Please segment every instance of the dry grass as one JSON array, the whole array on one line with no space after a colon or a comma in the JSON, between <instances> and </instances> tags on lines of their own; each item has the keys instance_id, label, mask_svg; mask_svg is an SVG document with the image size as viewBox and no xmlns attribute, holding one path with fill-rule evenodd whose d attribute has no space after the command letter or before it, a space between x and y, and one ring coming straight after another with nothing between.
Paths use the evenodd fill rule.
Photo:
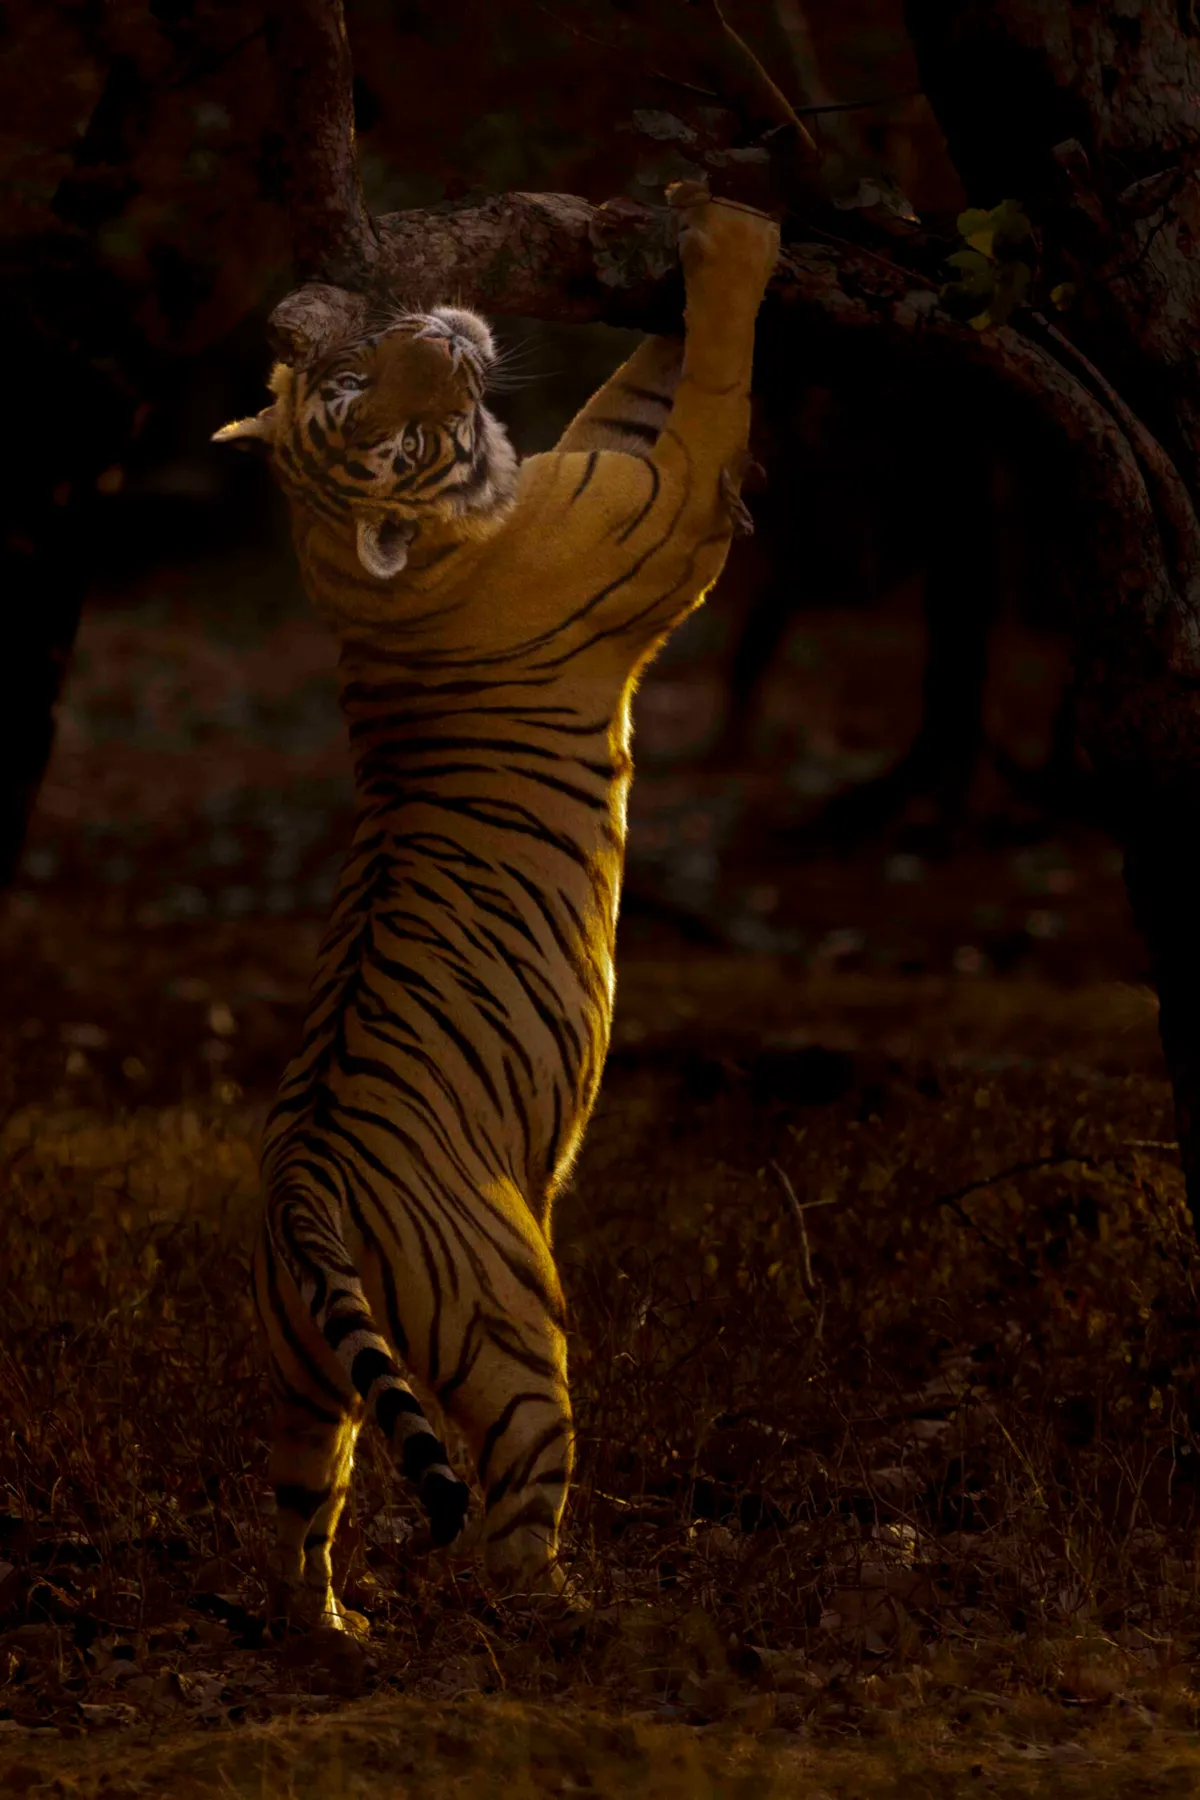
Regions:
<instances>
[{"instance_id":1,"label":"dry grass","mask_svg":"<svg viewBox=\"0 0 1200 1800\"><path fill-rule=\"evenodd\" d=\"M0 1792L281 1796L433 1793L721 1795L1126 1792L1190 1794L1200 1782L1196 1530L1200 1458L1189 1410L1196 1325L1192 1244L1175 1157L1144 1142L1161 1131L1162 1084L1049 1067L1003 1075L781 1044L688 1049L664 1033L617 1051L577 1183L561 1209L560 1242L572 1304L580 1469L566 1546L589 1611L551 1622L493 1603L473 1572L405 1554L415 1515L375 1440L366 1436L342 1558L347 1598L372 1621L369 1647L264 1641L259 1621L270 1512L246 1263L257 1206L253 1113L226 1106L15 1115L1 1137L10 1291L0 1342L5 1429L0 1465Z\"/></svg>"}]
</instances>

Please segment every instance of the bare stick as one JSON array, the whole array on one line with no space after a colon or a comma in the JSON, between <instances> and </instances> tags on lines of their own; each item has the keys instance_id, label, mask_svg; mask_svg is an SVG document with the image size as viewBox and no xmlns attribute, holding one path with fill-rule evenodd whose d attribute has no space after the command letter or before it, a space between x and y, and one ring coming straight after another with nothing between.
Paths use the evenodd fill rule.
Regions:
<instances>
[{"instance_id":1,"label":"bare stick","mask_svg":"<svg viewBox=\"0 0 1200 1800\"><path fill-rule=\"evenodd\" d=\"M288 169L288 200L297 273L303 281L320 280L358 289L366 287L379 253L377 236L364 202L354 132L352 59L346 35L341 0L273 0L269 20L269 34Z\"/></svg>"},{"instance_id":2,"label":"bare stick","mask_svg":"<svg viewBox=\"0 0 1200 1800\"><path fill-rule=\"evenodd\" d=\"M781 1183L799 1229L802 1249L802 1282L807 1297L815 1303L817 1296L817 1287L812 1266L811 1250L805 1217L806 1211L835 1203L832 1198L800 1204L787 1174L777 1162L772 1161L771 1166Z\"/></svg>"},{"instance_id":3,"label":"bare stick","mask_svg":"<svg viewBox=\"0 0 1200 1800\"><path fill-rule=\"evenodd\" d=\"M699 16L694 48L698 50L701 63L727 105L749 126L760 131L782 127L792 129L801 160L815 165L820 159L818 147L787 98L742 38L727 21L717 0L700 0L692 11Z\"/></svg>"}]
</instances>

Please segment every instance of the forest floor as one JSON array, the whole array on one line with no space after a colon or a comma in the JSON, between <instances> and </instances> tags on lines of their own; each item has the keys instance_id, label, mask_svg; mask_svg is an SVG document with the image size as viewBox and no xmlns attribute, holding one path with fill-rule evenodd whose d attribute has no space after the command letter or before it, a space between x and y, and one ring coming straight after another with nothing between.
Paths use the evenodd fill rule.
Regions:
<instances>
[{"instance_id":1,"label":"forest floor","mask_svg":"<svg viewBox=\"0 0 1200 1800\"><path fill-rule=\"evenodd\" d=\"M415 1509L367 1433L338 1557L346 1600L371 1622L367 1641L264 1637L262 1578L271 1529L262 1390L245 1274L257 1208L256 1139L277 1073L296 1041L323 908L346 830L349 791L324 638L286 601L264 605L262 571L246 566L200 602L184 577L92 608L68 693L62 733L20 879L1 916L0 1125L7 1297L0 1322L0 1794L313 1796L524 1795L676 1796L1187 1795L1200 1792L1200 1629L1195 1257L1150 995L1111 844L1092 826L1046 822L986 777L963 827L931 851L917 819L853 855L820 854L796 835L823 795L880 767L912 734L922 642L912 594L878 614L801 614L765 701L758 754L734 771L705 756L719 715L721 611L698 623L644 688L616 1034L600 1104L556 1230L569 1301L580 1460L564 1545L585 1609L553 1618L492 1599L474 1569L415 1554ZM1028 765L1044 750L1062 666L1056 646L1007 626L999 637L988 730Z\"/></svg>"}]
</instances>

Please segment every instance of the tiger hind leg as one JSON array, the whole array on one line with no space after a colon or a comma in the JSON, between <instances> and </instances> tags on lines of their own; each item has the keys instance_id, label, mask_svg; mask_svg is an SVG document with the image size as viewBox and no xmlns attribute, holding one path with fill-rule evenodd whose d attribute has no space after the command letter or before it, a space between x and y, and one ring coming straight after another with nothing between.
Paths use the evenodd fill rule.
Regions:
<instances>
[{"instance_id":1,"label":"tiger hind leg","mask_svg":"<svg viewBox=\"0 0 1200 1800\"><path fill-rule=\"evenodd\" d=\"M558 1559L559 1532L574 1460L573 1426L566 1377L565 1339L561 1326L547 1315L537 1320L523 1319L518 1327L508 1320L475 1321L479 1347L469 1379L444 1404L469 1443L484 1498L484 1514L475 1538L490 1583L505 1594L560 1594L565 1583Z\"/></svg>"},{"instance_id":2,"label":"tiger hind leg","mask_svg":"<svg viewBox=\"0 0 1200 1800\"><path fill-rule=\"evenodd\" d=\"M277 1513L277 1534L268 1610L269 1618L295 1625L347 1629L347 1614L332 1590L331 1548L349 1487L360 1420L348 1413L336 1413L285 1399L276 1405L273 1421L269 1476L274 1489Z\"/></svg>"}]
</instances>

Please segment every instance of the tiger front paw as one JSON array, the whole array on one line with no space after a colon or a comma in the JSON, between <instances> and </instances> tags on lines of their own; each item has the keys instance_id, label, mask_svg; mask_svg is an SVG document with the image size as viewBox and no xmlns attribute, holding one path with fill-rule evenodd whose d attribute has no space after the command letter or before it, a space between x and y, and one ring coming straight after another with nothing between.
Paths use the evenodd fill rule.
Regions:
<instances>
[{"instance_id":1,"label":"tiger front paw","mask_svg":"<svg viewBox=\"0 0 1200 1800\"><path fill-rule=\"evenodd\" d=\"M667 191L667 201L680 215L679 250L689 302L704 296L725 304L743 294L757 308L778 258L780 240L778 224L766 214L735 201L711 198L706 187L700 182L686 181L673 184Z\"/></svg>"}]
</instances>

